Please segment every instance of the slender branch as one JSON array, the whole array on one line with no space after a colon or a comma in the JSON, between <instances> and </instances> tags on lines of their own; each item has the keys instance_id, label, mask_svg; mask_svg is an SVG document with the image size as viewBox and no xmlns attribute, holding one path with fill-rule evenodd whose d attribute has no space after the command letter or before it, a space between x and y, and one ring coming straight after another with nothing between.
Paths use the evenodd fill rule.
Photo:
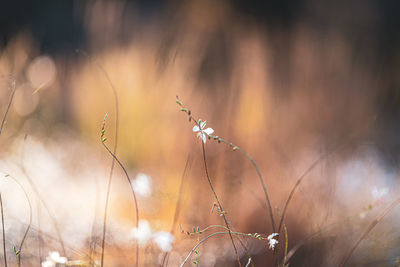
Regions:
<instances>
[{"instance_id":1,"label":"slender branch","mask_svg":"<svg viewBox=\"0 0 400 267\"><path fill-rule=\"evenodd\" d=\"M183 186L187 171L189 166L190 160L190 154L189 154L186 159L186 161L183 173L181 179L178 196L177 202L176 204L174 216L170 232L173 236L176 228L176 224L180 213L181 204L181 200L183 192ZM168 251L164 253L163 259L161 265L161 266L168 265L169 251Z\"/></svg>"},{"instance_id":2,"label":"slender branch","mask_svg":"<svg viewBox=\"0 0 400 267\"><path fill-rule=\"evenodd\" d=\"M285 242L285 247L284 254L283 263L282 267L286 267L286 261L288 250L288 235L286 226L284 223Z\"/></svg>"},{"instance_id":3,"label":"slender branch","mask_svg":"<svg viewBox=\"0 0 400 267\"><path fill-rule=\"evenodd\" d=\"M16 80L13 76L12 78L12 90L8 104L2 120L0 128L0 135L1 135L6 119L8 113L10 109L13 99L16 89Z\"/></svg>"},{"instance_id":4,"label":"slender branch","mask_svg":"<svg viewBox=\"0 0 400 267\"><path fill-rule=\"evenodd\" d=\"M254 160L249 154L239 147L231 142L230 142L219 137L218 136L210 135L204 132L201 132L206 135L207 135L208 139L212 139L226 144L230 146L234 151L237 150L240 152L248 158L255 168L259 179L263 189L266 201L267 209L269 213L270 218L273 232L276 232L276 228L275 223L273 216L273 211L267 188L260 170L258 166ZM189 121L193 121L196 125L200 125L197 119L193 117L190 110L183 106L183 104L177 97L176 102L180 107L181 105L181 111L186 112L189 118Z\"/></svg>"},{"instance_id":5,"label":"slender branch","mask_svg":"<svg viewBox=\"0 0 400 267\"><path fill-rule=\"evenodd\" d=\"M400 198L397 199L391 203L391 205L386 208L382 213L382 214L372 221L370 225L368 226L360 237L345 256L342 261L338 266L341 267L345 265L347 261L348 261L355 250L359 245L365 238L372 229L386 216L396 205L400 203Z\"/></svg>"},{"instance_id":6,"label":"slender branch","mask_svg":"<svg viewBox=\"0 0 400 267\"><path fill-rule=\"evenodd\" d=\"M17 179L10 175L7 175L7 177L11 178L14 182L18 184L18 185L22 190L25 196L29 206L29 223L26 229L22 239L20 243L18 248L14 251L16 254L17 259L19 267L21 266L21 258L22 248L28 233L32 224L32 207L31 202L28 195L26 191L22 185Z\"/></svg>"},{"instance_id":7,"label":"slender branch","mask_svg":"<svg viewBox=\"0 0 400 267\"><path fill-rule=\"evenodd\" d=\"M199 246L210 238L216 235L227 234L233 235L232 234L245 237L250 235L246 234L237 232L233 232L229 230L225 232L216 232L209 235L198 242L192 249L181 264L180 263L180 267L183 267L185 263L189 260L190 257Z\"/></svg>"},{"instance_id":8,"label":"slender branch","mask_svg":"<svg viewBox=\"0 0 400 267\"><path fill-rule=\"evenodd\" d=\"M37 214L38 220L37 218L38 224L38 228L37 232L38 244L39 262L39 266L41 265L42 261L42 247L41 226L40 215L41 217L40 210L40 202L37 198Z\"/></svg>"},{"instance_id":9,"label":"slender branch","mask_svg":"<svg viewBox=\"0 0 400 267\"><path fill-rule=\"evenodd\" d=\"M63 254L66 255L66 251L63 239L56 219L54 214L53 214L42 196L39 191L36 185L33 181L33 180L25 169L23 161L24 154L24 150L23 148L21 155L21 159L20 166L23 173L34 192L45 209L52 222L58 238ZM26 137L25 136L24 142L26 141ZM39 215L38 220L40 220L40 216Z\"/></svg>"},{"instance_id":10,"label":"slender branch","mask_svg":"<svg viewBox=\"0 0 400 267\"><path fill-rule=\"evenodd\" d=\"M273 211L272 206L267 189L267 188L260 170L258 166L254 160L249 154L239 147L232 143L228 141L216 136L210 135L211 138L218 141L226 144L233 148L235 150L237 150L248 158L253 165L256 171L263 189L266 200L267 206L269 213L272 226L272 232L276 232L276 228L275 223L273 216Z\"/></svg>"},{"instance_id":11,"label":"slender branch","mask_svg":"<svg viewBox=\"0 0 400 267\"><path fill-rule=\"evenodd\" d=\"M90 57L89 54L82 50L77 49L76 52L81 54L93 62L99 69L103 74L107 80L113 92L114 99L115 117L115 138L114 143L113 154L116 155L118 143L119 129L119 109L118 96L116 88L112 82L110 77L109 77L108 73L100 63ZM101 267L103 267L104 261L105 239L106 228L108 212L109 199L113 174L115 163L115 159L113 156L108 180L105 205L103 221L102 241L101 252ZM92 227L91 240L93 239L94 233L94 228L95 222L93 222ZM90 256L93 252L93 248L91 245L90 250ZM96 215L94 219L96 219Z\"/></svg>"},{"instance_id":12,"label":"slender branch","mask_svg":"<svg viewBox=\"0 0 400 267\"><path fill-rule=\"evenodd\" d=\"M302 181L307 175L309 173L321 162L330 154L326 154L325 156L320 157L309 166L304 172L297 180L290 193L284 207L280 220L278 228L278 233L279 233L283 224L283 223L288 206L293 197L294 194L296 190Z\"/></svg>"},{"instance_id":13,"label":"slender branch","mask_svg":"<svg viewBox=\"0 0 400 267\"><path fill-rule=\"evenodd\" d=\"M285 262L287 264L299 248L303 246L306 243L319 235L337 226L340 226L347 222L359 217L359 215L351 215L353 216L349 216L346 218L337 222L335 222L311 234L307 237L301 241L296 244L287 254L287 256Z\"/></svg>"},{"instance_id":14,"label":"slender branch","mask_svg":"<svg viewBox=\"0 0 400 267\"><path fill-rule=\"evenodd\" d=\"M139 225L139 215L138 204L135 192L132 185L130 178L125 168L118 158L113 153L107 146L105 143L105 140L107 139L103 139L104 129L103 130L101 140L103 145L108 152L116 161L124 172L128 182L134 199L136 214L136 226L138 229ZM136 246L136 267L138 266L139 258L139 245L137 241Z\"/></svg>"},{"instance_id":15,"label":"slender branch","mask_svg":"<svg viewBox=\"0 0 400 267\"><path fill-rule=\"evenodd\" d=\"M12 90L8 104L1 123L0 130L0 135L1 135L6 119L8 112L10 109L12 102L16 89L16 80L13 76L12 78ZM5 264L5 267L7 267L6 245L5 235L4 220L3 201L2 203L1 191L0 194L0 199L1 213L2 225L3 245L3 252Z\"/></svg>"},{"instance_id":16,"label":"slender branch","mask_svg":"<svg viewBox=\"0 0 400 267\"><path fill-rule=\"evenodd\" d=\"M7 263L6 246L5 228L4 223L4 217L3 204L1 192L0 193L0 203L1 215L2 227L2 231L3 251L4 261L5 267L7 267Z\"/></svg>"},{"instance_id":17,"label":"slender branch","mask_svg":"<svg viewBox=\"0 0 400 267\"><path fill-rule=\"evenodd\" d=\"M201 140L203 156L203 159L207 180L212 191L216 200L221 213L227 228L228 228L229 236L231 240L235 253L236 259L240 267L241 267L240 259L238 254L237 249L232 236L228 221L227 221L224 210L223 209L220 201L219 200L218 196L212 184L211 180L209 176L206 159L205 149L204 142Z\"/></svg>"}]
</instances>

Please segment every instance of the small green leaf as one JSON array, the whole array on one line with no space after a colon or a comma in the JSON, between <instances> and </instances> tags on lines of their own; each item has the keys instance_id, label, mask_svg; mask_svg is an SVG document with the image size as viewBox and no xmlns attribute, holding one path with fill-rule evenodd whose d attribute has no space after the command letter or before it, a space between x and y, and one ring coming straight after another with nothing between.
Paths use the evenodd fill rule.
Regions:
<instances>
[{"instance_id":1,"label":"small green leaf","mask_svg":"<svg viewBox=\"0 0 400 267\"><path fill-rule=\"evenodd\" d=\"M176 99L176 103L181 106L184 104L178 99Z\"/></svg>"}]
</instances>

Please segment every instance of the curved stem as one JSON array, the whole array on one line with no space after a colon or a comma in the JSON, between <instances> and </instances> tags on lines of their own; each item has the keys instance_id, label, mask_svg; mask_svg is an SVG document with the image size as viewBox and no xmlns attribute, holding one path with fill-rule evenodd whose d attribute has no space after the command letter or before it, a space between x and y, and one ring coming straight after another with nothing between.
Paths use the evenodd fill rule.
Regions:
<instances>
[{"instance_id":1,"label":"curved stem","mask_svg":"<svg viewBox=\"0 0 400 267\"><path fill-rule=\"evenodd\" d=\"M267 188L260 170L258 166L254 160L249 154L239 147L232 143L228 141L218 137L210 135L210 137L214 139L217 138L217 140L228 145L234 149L237 150L248 158L253 165L256 171L263 189L266 200L267 206L267 208L269 212L272 228L272 232L276 232L276 228L275 223L273 216L273 211Z\"/></svg>"},{"instance_id":2,"label":"curved stem","mask_svg":"<svg viewBox=\"0 0 400 267\"><path fill-rule=\"evenodd\" d=\"M233 150L237 150L247 157L253 165L256 170L259 179L263 189L269 214L271 222L273 232L276 232L276 228L275 223L273 216L273 211L266 184L265 183L262 175L260 170L258 166L254 160L249 154L239 147L232 143L217 136L210 135L204 132L201 133L205 134L210 139L216 140L220 142L224 143L230 146ZM182 102L177 97L176 102L180 107L181 105L181 111L183 111L188 114L189 120L190 121L194 120L192 121L197 125L199 125L199 121L194 117L192 116L191 111L184 107Z\"/></svg>"},{"instance_id":3,"label":"curved stem","mask_svg":"<svg viewBox=\"0 0 400 267\"><path fill-rule=\"evenodd\" d=\"M173 235L174 235L175 230L177 221L180 213L180 209L181 199L183 191L184 177L185 179L186 175L189 166L190 160L190 153L187 157L184 169L182 176L180 185L179 189L178 198L176 205L174 216L170 232L172 236ZM163 259L161 265L161 266L168 265L168 259L170 251L166 251L163 257Z\"/></svg>"},{"instance_id":4,"label":"curved stem","mask_svg":"<svg viewBox=\"0 0 400 267\"><path fill-rule=\"evenodd\" d=\"M203 159L207 180L212 191L216 200L221 213L224 220L225 224L229 231L228 231L235 253L236 259L240 267L241 267L240 259L238 254L237 249L232 236L231 232L232 232L230 228L220 201L219 200L218 196L212 184L211 180L209 176L207 164L206 159L205 148L204 143L202 140L201 143L202 145Z\"/></svg>"},{"instance_id":5,"label":"curved stem","mask_svg":"<svg viewBox=\"0 0 400 267\"><path fill-rule=\"evenodd\" d=\"M119 127L119 109L118 96L117 91L109 76L107 72L102 65L95 60L90 57L89 54L82 50L77 49L76 52L81 54L86 57L94 63L99 69L103 74L107 80L113 92L114 99L115 115L115 139L114 143L113 154L116 155L118 143ZM104 211L103 224L102 236L101 255L101 267L103 267L104 263L105 238L107 223L108 209L110 193L114 167L115 165L115 159L113 156L108 180L107 187L105 207ZM94 233L94 228L95 222L92 225L92 230L91 239L93 239ZM94 249L91 245L90 250L90 255L92 255ZM94 219L96 219L96 215Z\"/></svg>"},{"instance_id":6,"label":"curved stem","mask_svg":"<svg viewBox=\"0 0 400 267\"><path fill-rule=\"evenodd\" d=\"M396 205L400 203L400 198L398 198L388 207L384 210L382 214L379 216L373 221L371 223L352 247L343 259L341 263L337 266L341 267L345 265L347 261L348 261L355 250L361 242L376 225L393 209Z\"/></svg>"},{"instance_id":7,"label":"curved stem","mask_svg":"<svg viewBox=\"0 0 400 267\"><path fill-rule=\"evenodd\" d=\"M28 195L26 191L19 181L17 179L10 175L7 175L16 183L17 183L22 190L25 196L29 206L29 223L21 241L19 245L18 250L16 256L17 256L18 266L21 266L20 257L20 256L22 252L22 248L28 233L32 224L32 207L31 202Z\"/></svg>"},{"instance_id":8,"label":"curved stem","mask_svg":"<svg viewBox=\"0 0 400 267\"><path fill-rule=\"evenodd\" d=\"M183 267L185 263L189 260L190 257L199 246L210 238L216 235L226 234L233 235L231 234L242 236L248 236L248 235L243 233L233 232L229 230L230 231L222 232L216 232L209 235L201 240L194 246L190 252L186 257L182 263L181 262L180 267Z\"/></svg>"},{"instance_id":9,"label":"curved stem","mask_svg":"<svg viewBox=\"0 0 400 267\"><path fill-rule=\"evenodd\" d=\"M3 251L4 261L5 267L7 267L7 263L6 246L5 228L4 225L4 215L3 204L1 192L0 193L0 205L1 213L2 231Z\"/></svg>"},{"instance_id":10,"label":"curved stem","mask_svg":"<svg viewBox=\"0 0 400 267\"><path fill-rule=\"evenodd\" d=\"M279 233L283 224L284 218L287 211L288 206L293 197L294 194L296 190L302 181L306 176L309 173L323 160L324 160L327 155L324 156L319 158L310 165L305 171L297 180L289 195L287 200L286 200L285 204L280 220L278 228L278 233Z\"/></svg>"},{"instance_id":11,"label":"curved stem","mask_svg":"<svg viewBox=\"0 0 400 267\"><path fill-rule=\"evenodd\" d=\"M138 204L135 192L132 185L130 178L125 168L118 158L113 153L107 146L105 143L105 140L102 139L102 143L105 148L108 152L116 161L124 172L128 182L134 199L136 214L136 226L138 229L139 225L139 215ZM137 241L136 246L136 267L138 266L139 258L139 245Z\"/></svg>"},{"instance_id":12,"label":"curved stem","mask_svg":"<svg viewBox=\"0 0 400 267\"><path fill-rule=\"evenodd\" d=\"M21 169L29 184L38 198L41 204L42 204L51 220L59 241L63 254L66 255L66 251L65 247L58 224L58 223L54 215L50 210L50 209L33 181L33 180L29 175L26 170L23 163L24 150L22 150L20 166L21 166ZM26 139L25 137L24 141L24 143ZM40 219L39 217L38 220Z\"/></svg>"},{"instance_id":13,"label":"curved stem","mask_svg":"<svg viewBox=\"0 0 400 267\"><path fill-rule=\"evenodd\" d=\"M10 109L12 102L16 89L16 80L13 76L12 78L12 90L8 104L2 120L0 128L0 135L1 135L6 119L8 113Z\"/></svg>"}]
</instances>

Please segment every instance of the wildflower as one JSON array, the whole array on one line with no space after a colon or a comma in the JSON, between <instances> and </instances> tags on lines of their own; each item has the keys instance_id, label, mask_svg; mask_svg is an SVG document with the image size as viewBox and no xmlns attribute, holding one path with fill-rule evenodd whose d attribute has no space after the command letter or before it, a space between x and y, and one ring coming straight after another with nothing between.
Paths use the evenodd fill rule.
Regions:
<instances>
[{"instance_id":1,"label":"wildflower","mask_svg":"<svg viewBox=\"0 0 400 267\"><path fill-rule=\"evenodd\" d=\"M147 175L143 173L138 173L135 178L132 182L132 186L135 192L136 193L144 197L148 197L151 193L151 187L152 183L151 182L151 178Z\"/></svg>"},{"instance_id":2,"label":"wildflower","mask_svg":"<svg viewBox=\"0 0 400 267\"><path fill-rule=\"evenodd\" d=\"M161 250L166 251L170 251L172 247L172 243L174 242L174 238L169 232L161 231L154 232L150 225L150 223L146 220L140 220L139 222L139 226L138 228L134 227L132 232L133 234L133 238L137 240L138 241L140 245L146 245L148 241L151 241L155 243Z\"/></svg>"},{"instance_id":3,"label":"wildflower","mask_svg":"<svg viewBox=\"0 0 400 267\"><path fill-rule=\"evenodd\" d=\"M59 253L60 252L52 251L54 252L49 252L49 255L50 256L46 257L46 261L42 262L42 267L54 267L58 265L59 264L65 265L67 262L67 258L65 257L61 257Z\"/></svg>"},{"instance_id":4,"label":"wildflower","mask_svg":"<svg viewBox=\"0 0 400 267\"><path fill-rule=\"evenodd\" d=\"M272 234L267 237L267 238L269 242L269 248L273 250L274 250L275 246L280 242L273 237L280 235L277 233L272 233Z\"/></svg>"},{"instance_id":5,"label":"wildflower","mask_svg":"<svg viewBox=\"0 0 400 267\"><path fill-rule=\"evenodd\" d=\"M43 262L42 261L41 266L44 267L55 267L55 263L51 261L47 260Z\"/></svg>"},{"instance_id":6,"label":"wildflower","mask_svg":"<svg viewBox=\"0 0 400 267\"><path fill-rule=\"evenodd\" d=\"M172 248L172 244L174 240L174 237L168 232L163 231L159 231L153 234L153 242L163 251L170 251Z\"/></svg>"},{"instance_id":7,"label":"wildflower","mask_svg":"<svg viewBox=\"0 0 400 267\"><path fill-rule=\"evenodd\" d=\"M133 228L132 232L133 238L137 240L140 245L144 245L146 244L149 239L150 241L152 234L152 230L150 226L150 223L146 220L141 220L140 219L138 228Z\"/></svg>"},{"instance_id":8,"label":"wildflower","mask_svg":"<svg viewBox=\"0 0 400 267\"><path fill-rule=\"evenodd\" d=\"M199 123L193 127L193 132L197 132L197 136L201 138L204 144L205 142L206 144L206 139L208 135L210 135L215 131L211 128L204 129L206 125L206 121L202 122L200 118L199 120Z\"/></svg>"},{"instance_id":9,"label":"wildflower","mask_svg":"<svg viewBox=\"0 0 400 267\"><path fill-rule=\"evenodd\" d=\"M378 189L377 187L373 187L372 191L371 192L373 197L376 202L381 202L384 196L389 192L388 188L385 187L385 188Z\"/></svg>"}]
</instances>

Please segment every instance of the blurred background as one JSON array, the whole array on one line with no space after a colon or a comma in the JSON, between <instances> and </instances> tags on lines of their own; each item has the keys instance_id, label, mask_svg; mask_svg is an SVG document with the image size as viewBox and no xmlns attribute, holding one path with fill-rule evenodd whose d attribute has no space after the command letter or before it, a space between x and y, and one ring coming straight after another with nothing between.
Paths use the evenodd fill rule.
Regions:
<instances>
[{"instance_id":1,"label":"blurred background","mask_svg":"<svg viewBox=\"0 0 400 267\"><path fill-rule=\"evenodd\" d=\"M291 266L337 266L367 226L397 196L400 153L400 22L398 1L354 1L348 2L305 0L263 1L209 0L177 1L45 1L7 1L0 10L0 111L3 117L12 93L12 77L16 78L16 90L0 141L0 172L13 177L24 187L31 201L33 222L21 255L24 266L40 266L50 251L58 251L77 265L92 257L99 262L106 187L112 159L102 146L100 136L104 115L108 113L106 128L107 144L112 148L115 141L116 106L109 79L118 93L119 127L117 154L136 183L142 228L135 229L135 208L123 172L116 167L111 190L111 199L106 242L105 266L132 266L135 259L134 242L141 241L141 266L159 266L166 251L170 250L168 266L178 266L202 236L189 236L180 233L179 223L186 230L224 222L213 209L214 198L205 177L200 140L192 133L193 124L174 102L177 95L195 117L205 120L217 135L234 143L250 154L259 166L268 188L276 222L281 216L285 201L299 176L315 162L320 161L301 183L287 211L288 246ZM239 232L271 234L272 230L262 190L253 165L242 155L223 144L211 140L206 143L207 162L212 180L231 224ZM398 224L400 212L394 208L362 242L349 261L349 265L366 266L398 266L400 254ZM3 179L1 185L4 205L8 261L15 262L12 247L18 245L29 222L29 206L22 190L12 179ZM193 260L199 258L199 266L235 266L235 256L228 236L219 236L209 240L199 248L199 254L186 264L194 266ZM266 242L249 238L244 241L257 267L273 262L273 253ZM153 234L172 229L175 233L172 248L164 248L142 231ZM189 166L183 181L183 192L179 194L185 163L189 157ZM181 200L177 221L173 220L179 196ZM248 263L244 251L240 248L242 264ZM281 249L286 241L281 231Z\"/></svg>"}]
</instances>

